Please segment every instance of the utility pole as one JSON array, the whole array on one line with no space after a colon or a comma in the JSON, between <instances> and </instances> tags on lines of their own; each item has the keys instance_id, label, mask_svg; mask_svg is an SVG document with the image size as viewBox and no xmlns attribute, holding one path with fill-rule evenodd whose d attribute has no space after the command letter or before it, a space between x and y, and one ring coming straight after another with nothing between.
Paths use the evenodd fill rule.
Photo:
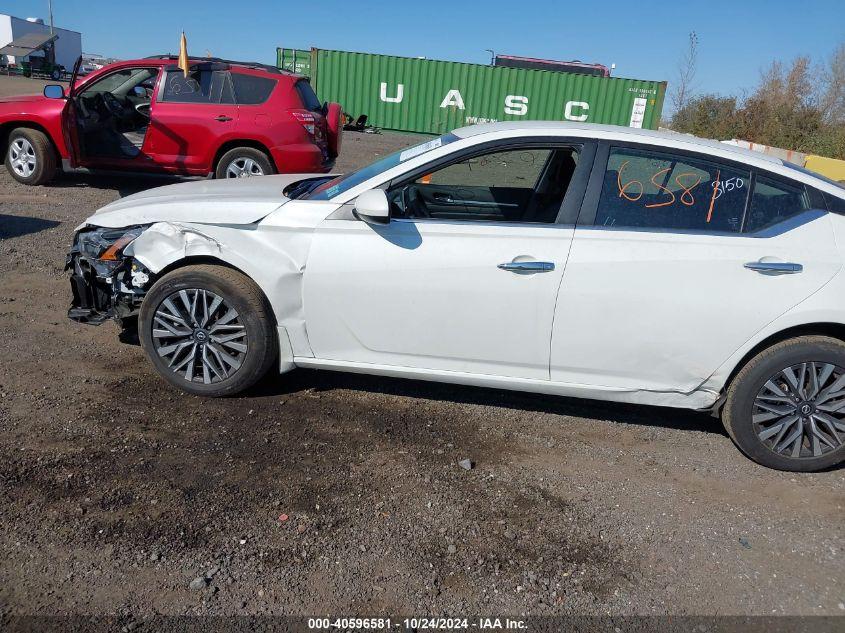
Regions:
<instances>
[{"instance_id":1,"label":"utility pole","mask_svg":"<svg viewBox=\"0 0 845 633\"><path fill-rule=\"evenodd\" d=\"M490 64L493 65L495 65L495 51L492 49L485 49L485 51L490 53L491 55L491 60Z\"/></svg>"},{"instance_id":2,"label":"utility pole","mask_svg":"<svg viewBox=\"0 0 845 633\"><path fill-rule=\"evenodd\" d=\"M53 35L54 33L53 17L52 4L52 0L48 0L49 19L50 29L50 34Z\"/></svg>"}]
</instances>

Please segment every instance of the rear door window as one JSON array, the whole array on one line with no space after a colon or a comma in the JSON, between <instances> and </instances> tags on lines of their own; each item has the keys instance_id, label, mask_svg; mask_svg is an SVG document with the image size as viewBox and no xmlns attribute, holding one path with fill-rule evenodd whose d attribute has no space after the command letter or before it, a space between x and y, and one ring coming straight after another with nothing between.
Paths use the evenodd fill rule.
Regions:
<instances>
[{"instance_id":1,"label":"rear door window","mask_svg":"<svg viewBox=\"0 0 845 633\"><path fill-rule=\"evenodd\" d=\"M761 230L779 223L810 208L809 198L804 187L796 184L789 184L758 175L755 180L754 188L745 228L745 232L752 232Z\"/></svg>"},{"instance_id":2,"label":"rear door window","mask_svg":"<svg viewBox=\"0 0 845 633\"><path fill-rule=\"evenodd\" d=\"M166 73L163 90L157 101L176 103L234 104L234 97L228 71L218 70L192 70L186 78L181 71L170 71Z\"/></svg>"},{"instance_id":3,"label":"rear door window","mask_svg":"<svg viewBox=\"0 0 845 633\"><path fill-rule=\"evenodd\" d=\"M233 72L231 76L234 87L235 98L238 104L245 105L255 105L263 103L269 98L276 85L276 80L270 78Z\"/></svg>"},{"instance_id":4,"label":"rear door window","mask_svg":"<svg viewBox=\"0 0 845 633\"><path fill-rule=\"evenodd\" d=\"M595 224L615 228L622 228L740 232L749 188L750 172L719 163L682 155L623 148L612 148L605 173Z\"/></svg>"}]
</instances>

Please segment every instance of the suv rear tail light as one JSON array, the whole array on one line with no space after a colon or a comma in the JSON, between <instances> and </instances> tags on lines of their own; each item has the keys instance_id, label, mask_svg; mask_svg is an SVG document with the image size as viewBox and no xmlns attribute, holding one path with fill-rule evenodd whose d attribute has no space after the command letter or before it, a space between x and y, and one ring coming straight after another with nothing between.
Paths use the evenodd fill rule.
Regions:
<instances>
[{"instance_id":1,"label":"suv rear tail light","mask_svg":"<svg viewBox=\"0 0 845 633\"><path fill-rule=\"evenodd\" d=\"M292 115L305 129L310 136L315 136L315 117L310 111L304 110L291 110Z\"/></svg>"}]
</instances>

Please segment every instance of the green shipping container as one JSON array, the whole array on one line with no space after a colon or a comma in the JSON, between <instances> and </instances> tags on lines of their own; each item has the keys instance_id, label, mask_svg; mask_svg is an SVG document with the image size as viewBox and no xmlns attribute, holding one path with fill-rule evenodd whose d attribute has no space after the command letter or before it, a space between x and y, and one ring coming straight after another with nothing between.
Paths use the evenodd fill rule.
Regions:
<instances>
[{"instance_id":1,"label":"green shipping container","mask_svg":"<svg viewBox=\"0 0 845 633\"><path fill-rule=\"evenodd\" d=\"M320 100L339 102L346 113L355 117L366 113L369 124L386 129L439 134L473 123L524 120L567 120L656 129L659 123L667 82L601 77L541 70L518 69L475 64L318 49L311 49L309 72L300 71L309 77ZM277 52L280 67L292 70L297 51L279 48Z\"/></svg>"},{"instance_id":2,"label":"green shipping container","mask_svg":"<svg viewBox=\"0 0 845 633\"><path fill-rule=\"evenodd\" d=\"M311 76L311 60L312 56L310 50L295 49L277 48L277 67L283 70L309 77Z\"/></svg>"}]
</instances>

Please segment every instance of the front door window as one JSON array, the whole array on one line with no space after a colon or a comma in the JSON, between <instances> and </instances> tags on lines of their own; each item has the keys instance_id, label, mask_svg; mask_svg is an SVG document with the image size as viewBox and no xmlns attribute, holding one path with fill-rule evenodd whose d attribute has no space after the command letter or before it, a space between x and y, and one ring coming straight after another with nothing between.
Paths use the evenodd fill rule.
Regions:
<instances>
[{"instance_id":1,"label":"front door window","mask_svg":"<svg viewBox=\"0 0 845 633\"><path fill-rule=\"evenodd\" d=\"M568 148L514 148L474 156L422 175L411 182L394 187L389 193L393 218L522 223L556 223L568 186L578 164L578 151Z\"/></svg>"}]
</instances>

